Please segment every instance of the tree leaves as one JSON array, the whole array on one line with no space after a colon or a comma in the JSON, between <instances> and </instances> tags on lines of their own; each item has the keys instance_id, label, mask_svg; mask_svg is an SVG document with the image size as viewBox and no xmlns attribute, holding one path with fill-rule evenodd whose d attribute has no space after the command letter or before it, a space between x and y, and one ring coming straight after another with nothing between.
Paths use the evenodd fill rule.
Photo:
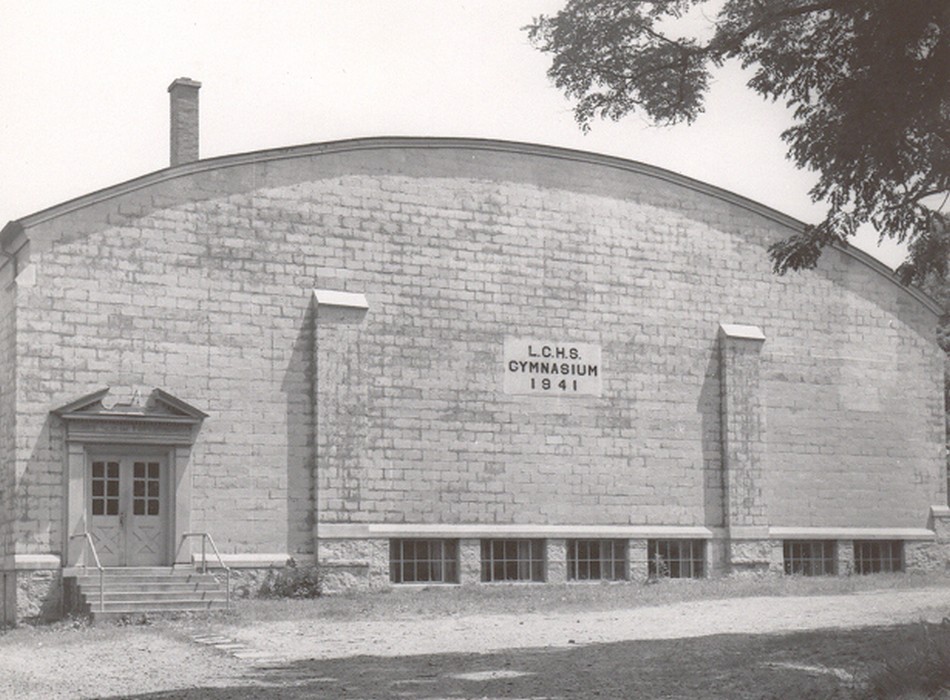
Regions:
<instances>
[{"instance_id":1,"label":"tree leaves","mask_svg":"<svg viewBox=\"0 0 950 700\"><path fill-rule=\"evenodd\" d=\"M536 47L554 57L548 75L575 103L575 119L587 131L595 117L617 120L639 109L658 124L690 123L701 113L712 67L734 59L754 71L748 86L766 98L784 101L793 114L793 125L782 136L796 165L819 172L819 180L810 195L829 206L823 221L769 249L776 272L813 267L827 245L843 245L861 224L871 223L882 236L908 243L910 260L900 270L902 280L920 280L929 274L945 275L950 254L945 207L950 181L950 37L950 6L931 0L726 0L717 16L714 35L706 42L667 33L692 6L710 4L703 0L571 0L559 14L537 18L525 29Z\"/></svg>"}]
</instances>

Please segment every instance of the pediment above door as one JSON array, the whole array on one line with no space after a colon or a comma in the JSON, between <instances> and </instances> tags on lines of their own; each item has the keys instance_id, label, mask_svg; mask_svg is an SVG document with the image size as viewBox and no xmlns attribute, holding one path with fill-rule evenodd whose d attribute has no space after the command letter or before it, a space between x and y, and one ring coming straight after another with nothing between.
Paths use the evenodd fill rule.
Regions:
<instances>
[{"instance_id":1,"label":"pediment above door","mask_svg":"<svg viewBox=\"0 0 950 700\"><path fill-rule=\"evenodd\" d=\"M207 414L184 401L158 388L153 389L146 397L135 391L131 396L117 396L108 387L81 397L50 412L63 420L67 428L67 439L71 441L135 444L190 445L194 443L197 431Z\"/></svg>"}]
</instances>

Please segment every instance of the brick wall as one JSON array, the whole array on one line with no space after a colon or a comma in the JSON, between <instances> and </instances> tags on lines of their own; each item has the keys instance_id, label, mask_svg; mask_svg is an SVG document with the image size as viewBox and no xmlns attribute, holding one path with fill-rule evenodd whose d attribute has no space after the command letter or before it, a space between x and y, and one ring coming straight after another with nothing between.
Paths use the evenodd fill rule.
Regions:
<instances>
[{"instance_id":1,"label":"brick wall","mask_svg":"<svg viewBox=\"0 0 950 700\"><path fill-rule=\"evenodd\" d=\"M810 333L804 318L790 318L786 328L766 323L766 358L769 443L767 491L772 525L872 527L885 522L893 526L920 527L926 524L920 503L928 495L934 505L945 502L941 450L943 401L937 384L942 376L940 353L934 351L929 313L903 296L891 294L885 285L876 287L857 270L858 263L842 258L824 267L813 281L811 297L803 287L790 287L786 303L815 305L818 298L824 300Z\"/></svg>"},{"instance_id":2,"label":"brick wall","mask_svg":"<svg viewBox=\"0 0 950 700\"><path fill-rule=\"evenodd\" d=\"M934 341L935 315L876 271L841 252L829 251L817 271L778 278L771 273L765 248L791 230L763 214L644 172L551 157L472 148L380 147L250 162L148 183L29 226L37 283L20 291L16 317L19 388L17 408L18 537L22 551L58 551L62 542L62 428L48 410L105 385L120 394L158 386L209 413L194 449L193 528L210 531L225 551L312 551L313 502L323 522L723 525L718 323L754 323L766 332L760 367L768 425L765 488L771 524L924 527L930 504L945 502L939 351ZM603 361L603 395L560 399L502 393L502 347L507 336L599 344ZM371 308L354 325L342 328L314 313L312 288L365 292Z\"/></svg>"}]
</instances>

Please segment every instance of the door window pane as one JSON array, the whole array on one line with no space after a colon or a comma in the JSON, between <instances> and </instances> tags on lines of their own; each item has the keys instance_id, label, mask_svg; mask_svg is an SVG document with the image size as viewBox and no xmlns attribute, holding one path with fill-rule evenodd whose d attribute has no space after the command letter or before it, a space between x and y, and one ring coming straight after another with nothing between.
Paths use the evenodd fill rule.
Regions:
<instances>
[{"instance_id":1,"label":"door window pane","mask_svg":"<svg viewBox=\"0 0 950 700\"><path fill-rule=\"evenodd\" d=\"M92 466L92 515L118 515L119 509L119 462L95 461Z\"/></svg>"},{"instance_id":2,"label":"door window pane","mask_svg":"<svg viewBox=\"0 0 950 700\"><path fill-rule=\"evenodd\" d=\"M156 462L135 462L133 466L133 515L160 515L160 464Z\"/></svg>"}]
</instances>

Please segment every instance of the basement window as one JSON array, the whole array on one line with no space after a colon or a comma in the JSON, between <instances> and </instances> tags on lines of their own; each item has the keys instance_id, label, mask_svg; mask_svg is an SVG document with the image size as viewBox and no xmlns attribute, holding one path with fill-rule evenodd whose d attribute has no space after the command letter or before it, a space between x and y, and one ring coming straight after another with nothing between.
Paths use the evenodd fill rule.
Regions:
<instances>
[{"instance_id":1,"label":"basement window","mask_svg":"<svg viewBox=\"0 0 950 700\"><path fill-rule=\"evenodd\" d=\"M391 582L396 584L407 583L459 583L458 564L458 540L450 539L391 539L390 544L390 574Z\"/></svg>"},{"instance_id":2,"label":"basement window","mask_svg":"<svg viewBox=\"0 0 950 700\"><path fill-rule=\"evenodd\" d=\"M831 540L808 541L804 540L784 540L783 546L784 570L787 575L798 575L811 576L834 575L836 571L835 562L835 542Z\"/></svg>"},{"instance_id":3,"label":"basement window","mask_svg":"<svg viewBox=\"0 0 950 700\"><path fill-rule=\"evenodd\" d=\"M544 582L545 541L541 539L483 539L481 543L481 582Z\"/></svg>"},{"instance_id":4,"label":"basement window","mask_svg":"<svg viewBox=\"0 0 950 700\"><path fill-rule=\"evenodd\" d=\"M648 540L648 572L650 578L702 578L704 574L705 544L704 540Z\"/></svg>"},{"instance_id":5,"label":"basement window","mask_svg":"<svg viewBox=\"0 0 950 700\"><path fill-rule=\"evenodd\" d=\"M898 540L873 540L869 541L853 541L854 559L854 572L860 574L867 574L885 572L900 572L904 570L903 559L903 542Z\"/></svg>"},{"instance_id":6,"label":"basement window","mask_svg":"<svg viewBox=\"0 0 950 700\"><path fill-rule=\"evenodd\" d=\"M567 550L568 580L626 580L627 540L594 539L592 540L567 540Z\"/></svg>"}]
</instances>

